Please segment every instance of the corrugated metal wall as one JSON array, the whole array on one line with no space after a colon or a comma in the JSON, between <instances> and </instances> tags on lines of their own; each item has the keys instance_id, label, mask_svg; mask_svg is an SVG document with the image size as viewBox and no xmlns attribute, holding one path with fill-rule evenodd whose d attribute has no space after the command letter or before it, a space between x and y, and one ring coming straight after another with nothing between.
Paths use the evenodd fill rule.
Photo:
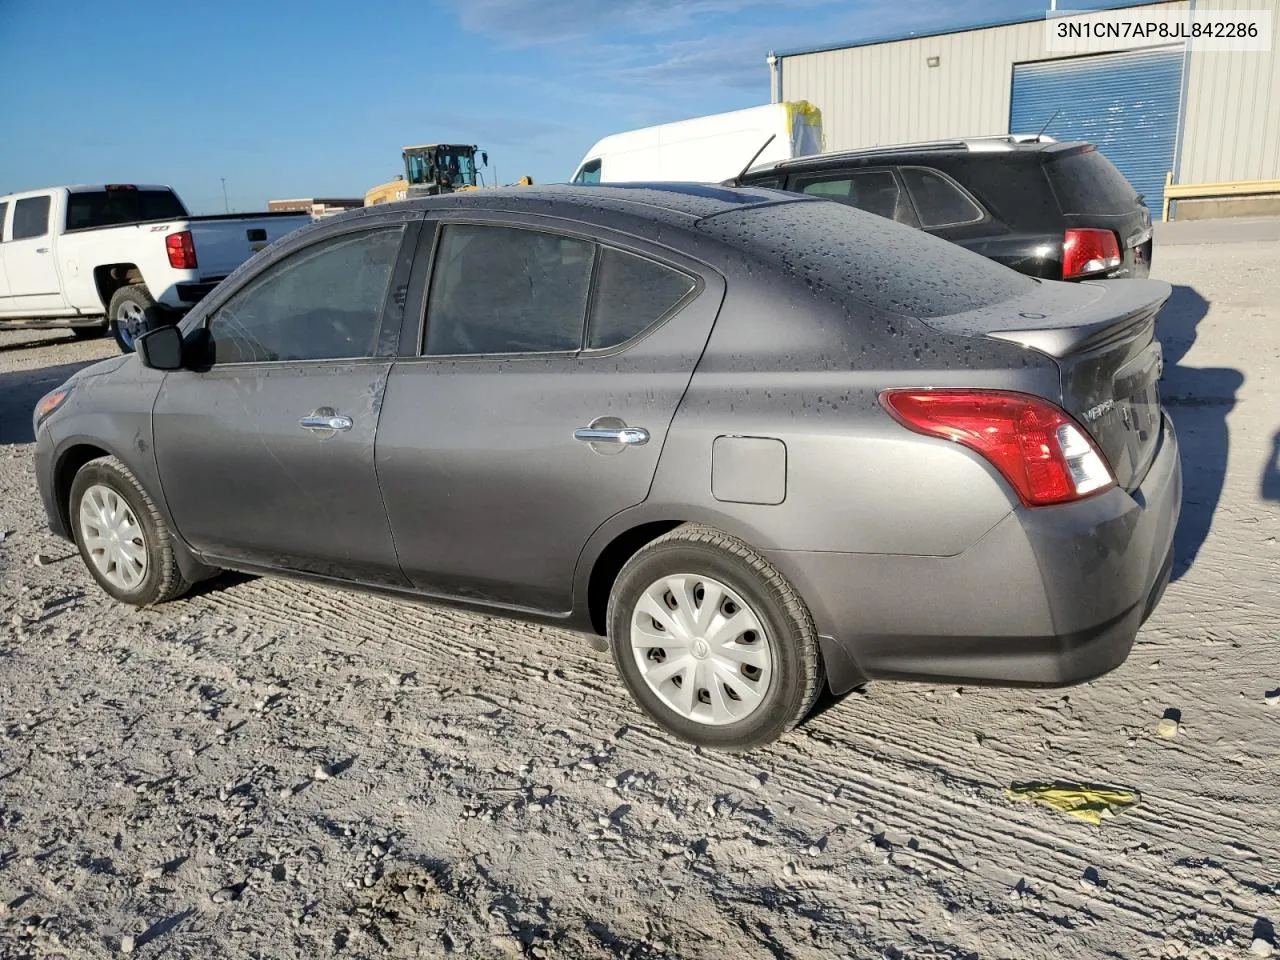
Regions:
<instances>
[{"instance_id":1,"label":"corrugated metal wall","mask_svg":"<svg viewBox=\"0 0 1280 960\"><path fill-rule=\"evenodd\" d=\"M1034 22L787 57L780 59L782 99L808 99L822 110L828 149L833 150L943 138L1009 133L1013 65L1062 57L1045 49L1045 22ZM1280 58L1274 48L1270 53L1197 52L1190 58L1179 183L1280 178ZM1280 0L1197 0L1196 9L1272 9L1273 29L1280 33ZM1187 10L1186 1L1133 7L1131 12ZM929 57L939 57L938 67L927 67Z\"/></svg>"},{"instance_id":2,"label":"corrugated metal wall","mask_svg":"<svg viewBox=\"0 0 1280 960\"><path fill-rule=\"evenodd\" d=\"M1280 180L1280 51L1280 0L1198 0L1197 9L1232 10L1272 10L1273 50L1269 53L1193 53L1189 63L1180 164L1175 182L1192 184L1245 180Z\"/></svg>"}]
</instances>

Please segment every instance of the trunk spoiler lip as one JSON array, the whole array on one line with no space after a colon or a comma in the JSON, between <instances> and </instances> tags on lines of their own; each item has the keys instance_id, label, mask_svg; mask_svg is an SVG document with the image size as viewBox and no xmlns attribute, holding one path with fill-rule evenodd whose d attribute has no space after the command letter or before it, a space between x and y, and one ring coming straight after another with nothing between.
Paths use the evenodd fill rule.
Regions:
<instances>
[{"instance_id":1,"label":"trunk spoiler lip","mask_svg":"<svg viewBox=\"0 0 1280 960\"><path fill-rule=\"evenodd\" d=\"M1172 294L1172 287L1163 281L1126 279L1105 281L1087 281L1081 285L1101 288L1101 295L1089 303L1057 317L1047 316L1041 321L1044 325L1021 329L1001 329L984 331L986 337L1013 343L1058 359L1099 348L1131 335L1136 328L1153 317Z\"/></svg>"}]
</instances>

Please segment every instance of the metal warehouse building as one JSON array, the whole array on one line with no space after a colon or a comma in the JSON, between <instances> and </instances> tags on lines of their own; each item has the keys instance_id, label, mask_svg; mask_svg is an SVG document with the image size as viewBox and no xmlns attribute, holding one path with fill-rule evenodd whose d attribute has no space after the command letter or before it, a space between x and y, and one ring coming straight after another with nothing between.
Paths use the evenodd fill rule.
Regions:
<instances>
[{"instance_id":1,"label":"metal warehouse building","mask_svg":"<svg viewBox=\"0 0 1280 960\"><path fill-rule=\"evenodd\" d=\"M941 33L771 54L772 100L808 100L822 111L827 151L1004 133L1035 133L1048 123L1047 133L1055 138L1094 141L1144 195L1154 218L1182 219L1280 212L1280 59L1274 47L1268 52L1202 51L1197 41L1107 53L1050 52L1044 19L979 26ZM1145 13L1270 10L1273 29L1280 29L1280 0L1194 0L1125 7L1123 12L1138 17Z\"/></svg>"}]
</instances>

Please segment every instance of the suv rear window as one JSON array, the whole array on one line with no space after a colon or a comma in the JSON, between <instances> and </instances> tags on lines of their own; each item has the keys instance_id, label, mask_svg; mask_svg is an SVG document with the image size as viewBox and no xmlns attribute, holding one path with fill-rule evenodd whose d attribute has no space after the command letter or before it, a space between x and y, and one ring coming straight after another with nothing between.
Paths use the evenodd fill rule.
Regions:
<instances>
[{"instance_id":1,"label":"suv rear window","mask_svg":"<svg viewBox=\"0 0 1280 960\"><path fill-rule=\"evenodd\" d=\"M1137 191L1111 162L1095 149L1052 155L1045 168L1064 214L1093 214L1112 215L1132 213L1137 205Z\"/></svg>"},{"instance_id":2,"label":"suv rear window","mask_svg":"<svg viewBox=\"0 0 1280 960\"><path fill-rule=\"evenodd\" d=\"M107 189L94 191L74 192L69 193L66 229L73 230L143 222L153 220L179 219L186 217L187 213L177 196L170 190Z\"/></svg>"},{"instance_id":3,"label":"suv rear window","mask_svg":"<svg viewBox=\"0 0 1280 960\"><path fill-rule=\"evenodd\" d=\"M700 230L782 266L812 286L821 286L879 311L925 319L955 314L1005 301L1033 288L1035 281L1002 265L948 241L843 204L800 200L789 203L725 213L699 221Z\"/></svg>"}]
</instances>

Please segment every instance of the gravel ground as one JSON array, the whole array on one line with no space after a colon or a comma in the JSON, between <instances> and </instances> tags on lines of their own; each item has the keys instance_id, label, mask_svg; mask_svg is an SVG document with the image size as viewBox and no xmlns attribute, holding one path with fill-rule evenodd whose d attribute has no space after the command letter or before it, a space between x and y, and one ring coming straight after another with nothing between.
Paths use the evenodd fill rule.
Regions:
<instances>
[{"instance_id":1,"label":"gravel ground","mask_svg":"<svg viewBox=\"0 0 1280 960\"><path fill-rule=\"evenodd\" d=\"M115 352L109 341L75 342L63 334L0 333L0 769L0 957L506 957L1238 957L1265 954L1280 918L1280 706L1265 696L1280 687L1280 322L1280 242L1162 247L1156 272L1179 286L1160 326L1168 360L1165 389L1184 446L1187 492L1176 579L1125 666L1097 682L1065 691L1008 691L881 683L829 704L784 742L744 758L702 752L664 739L627 700L607 658L563 632L269 579L221 578L180 602L140 612L111 603L92 583L70 547L48 534L33 484L29 408L78 364ZM1135 788L1142 802L1099 827L1005 797L1009 783L1063 779ZM1173 738L1155 733L1168 709L1181 712Z\"/></svg>"}]
</instances>

